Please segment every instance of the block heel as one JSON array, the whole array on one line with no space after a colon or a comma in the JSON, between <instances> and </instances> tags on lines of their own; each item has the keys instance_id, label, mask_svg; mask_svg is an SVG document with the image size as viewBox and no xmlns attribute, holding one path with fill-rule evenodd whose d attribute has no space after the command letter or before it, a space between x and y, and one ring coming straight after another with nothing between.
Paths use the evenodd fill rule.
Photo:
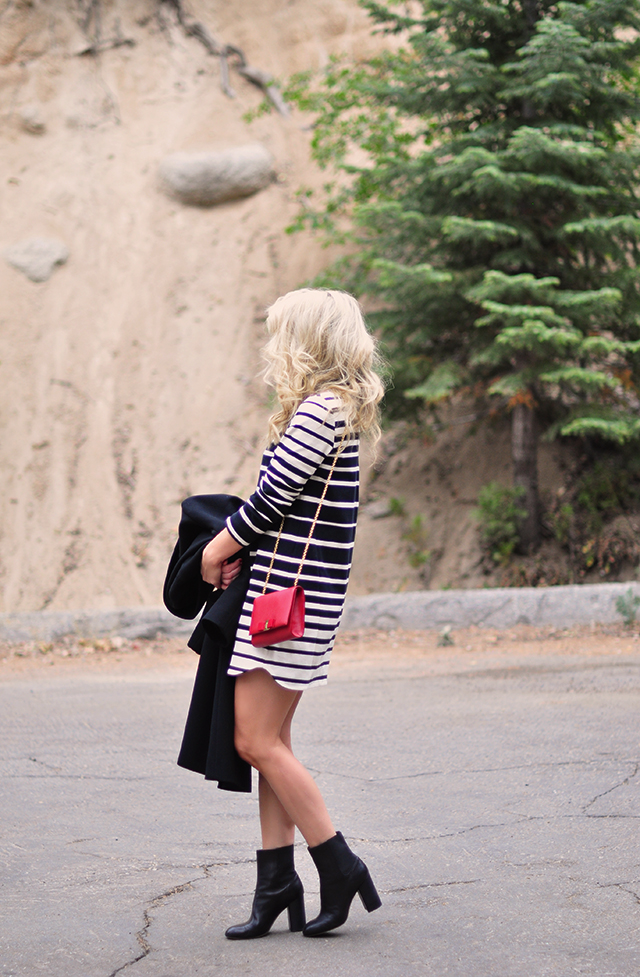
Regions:
<instances>
[{"instance_id":1,"label":"block heel","mask_svg":"<svg viewBox=\"0 0 640 977\"><path fill-rule=\"evenodd\" d=\"M374 884L367 869L366 874L363 882L358 890L358 894L366 911L370 913L381 907L381 900Z\"/></svg>"},{"instance_id":2,"label":"block heel","mask_svg":"<svg viewBox=\"0 0 640 977\"><path fill-rule=\"evenodd\" d=\"M300 932L304 929L306 918L303 896L301 892L287 907L289 926L290 932Z\"/></svg>"}]
</instances>

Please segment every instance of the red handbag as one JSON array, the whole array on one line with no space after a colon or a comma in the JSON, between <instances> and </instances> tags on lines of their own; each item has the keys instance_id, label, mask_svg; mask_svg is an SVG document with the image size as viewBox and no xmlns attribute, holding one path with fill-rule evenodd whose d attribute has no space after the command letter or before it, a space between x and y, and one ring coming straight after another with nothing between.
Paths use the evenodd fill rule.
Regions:
<instances>
[{"instance_id":1,"label":"red handbag","mask_svg":"<svg viewBox=\"0 0 640 977\"><path fill-rule=\"evenodd\" d=\"M249 631L253 645L259 647L276 644L294 638L302 637L305 629L305 597L303 588L298 585L257 597L254 602Z\"/></svg>"},{"instance_id":2,"label":"red handbag","mask_svg":"<svg viewBox=\"0 0 640 977\"><path fill-rule=\"evenodd\" d=\"M266 592L284 525L284 516L281 523L263 588L262 594L254 599L249 631L253 646L260 647L277 644L303 636L305 628L305 597L303 589L298 582L324 498L346 435L346 427L335 456L313 519L302 557L293 586L278 591Z\"/></svg>"}]
</instances>

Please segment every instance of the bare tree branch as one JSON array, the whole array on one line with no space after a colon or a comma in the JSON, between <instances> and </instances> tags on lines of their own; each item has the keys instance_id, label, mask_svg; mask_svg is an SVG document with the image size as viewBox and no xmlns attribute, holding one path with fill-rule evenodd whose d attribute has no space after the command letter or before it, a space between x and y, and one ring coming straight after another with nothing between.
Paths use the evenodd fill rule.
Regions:
<instances>
[{"instance_id":1,"label":"bare tree branch","mask_svg":"<svg viewBox=\"0 0 640 977\"><path fill-rule=\"evenodd\" d=\"M281 115L286 117L290 115L290 110L272 76L268 73L248 65L243 66L239 65L237 69L240 74L262 90L272 102Z\"/></svg>"},{"instance_id":2,"label":"bare tree branch","mask_svg":"<svg viewBox=\"0 0 640 977\"><path fill-rule=\"evenodd\" d=\"M94 43L75 52L76 56L81 56L94 55L103 51L120 47L127 46L132 47L136 45L136 41L132 38L123 38L113 37L115 38L105 40L99 43Z\"/></svg>"},{"instance_id":3,"label":"bare tree branch","mask_svg":"<svg viewBox=\"0 0 640 977\"><path fill-rule=\"evenodd\" d=\"M160 4L165 3L175 10L178 22L186 34L199 40L210 54L220 59L221 85L223 91L230 97L237 97L231 85L229 75L229 58L234 57L234 66L241 75L261 89L272 102L280 114L288 116L290 111L272 76L266 72L248 65L243 50L231 44L221 44L213 37L206 26L199 21L191 20L185 13L182 0L159 0Z\"/></svg>"},{"instance_id":4,"label":"bare tree branch","mask_svg":"<svg viewBox=\"0 0 640 977\"><path fill-rule=\"evenodd\" d=\"M223 47L215 40L206 27L201 22L193 20L188 20L183 7L182 0L163 0L175 9L178 21L181 26L187 35L193 36L200 40L210 54L217 56L223 53Z\"/></svg>"},{"instance_id":5,"label":"bare tree branch","mask_svg":"<svg viewBox=\"0 0 640 977\"><path fill-rule=\"evenodd\" d=\"M228 55L227 57L226 53L220 55L219 62L220 60L221 85L223 92L232 98L237 97L235 91L230 84Z\"/></svg>"},{"instance_id":6,"label":"bare tree branch","mask_svg":"<svg viewBox=\"0 0 640 977\"><path fill-rule=\"evenodd\" d=\"M120 21L116 19L113 37L102 39L102 21L101 0L89 0L81 22L81 28L91 41L88 46L76 52L77 56L94 55L102 51L123 46L135 46L135 39L123 37L120 26ZM93 35L90 37L90 28L93 21ZM80 1L81 10L83 5L81 0Z\"/></svg>"}]
</instances>

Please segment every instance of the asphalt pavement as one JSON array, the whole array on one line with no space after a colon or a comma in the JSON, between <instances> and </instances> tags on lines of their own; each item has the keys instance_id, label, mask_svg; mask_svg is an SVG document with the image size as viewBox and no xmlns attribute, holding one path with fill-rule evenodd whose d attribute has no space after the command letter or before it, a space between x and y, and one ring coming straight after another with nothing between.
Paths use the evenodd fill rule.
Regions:
<instances>
[{"instance_id":1,"label":"asphalt pavement","mask_svg":"<svg viewBox=\"0 0 640 977\"><path fill-rule=\"evenodd\" d=\"M0 683L2 913L0 924L0 973L5 977L170 977L264 975L279 977L566 977L637 977L640 967L640 657L628 653L615 657L517 657L484 667L481 660L461 667L459 655L435 675L417 657L404 661L400 650L394 664L336 668L327 687L305 693L297 718L296 751L317 778L337 826L366 861L383 899L383 908L368 916L357 899L345 927L315 941L287 931L285 913L266 939L229 943L224 928L247 917L254 883L254 851L258 844L256 795L228 794L175 765L191 689L191 674L177 667L106 676L90 670L51 676L44 670ZM318 905L317 878L303 843L296 854L311 916Z\"/></svg>"}]
</instances>

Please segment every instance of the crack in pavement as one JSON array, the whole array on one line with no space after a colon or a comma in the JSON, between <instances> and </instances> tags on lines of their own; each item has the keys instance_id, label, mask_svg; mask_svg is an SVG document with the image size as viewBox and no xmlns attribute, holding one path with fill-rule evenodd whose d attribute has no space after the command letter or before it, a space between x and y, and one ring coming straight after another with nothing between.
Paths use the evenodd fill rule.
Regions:
<instances>
[{"instance_id":1,"label":"crack in pavement","mask_svg":"<svg viewBox=\"0 0 640 977\"><path fill-rule=\"evenodd\" d=\"M405 836L393 838L384 838L358 837L349 833L349 839L366 844L379 845L384 847L396 845L425 842L457 837L480 830L490 830L506 828L512 829L521 825L542 822L549 824L556 821L571 820L622 819L639 820L640 815L596 815L581 813L572 814L568 813L564 814L520 815L514 813L514 819L506 822L484 823L476 824L447 832L415 836Z\"/></svg>"},{"instance_id":2,"label":"crack in pavement","mask_svg":"<svg viewBox=\"0 0 640 977\"><path fill-rule=\"evenodd\" d=\"M62 767L48 763L37 758L32 756L26 757L22 756L17 758L18 762L23 761L27 761L38 765L57 773L61 771Z\"/></svg>"},{"instance_id":3,"label":"crack in pavement","mask_svg":"<svg viewBox=\"0 0 640 977\"><path fill-rule=\"evenodd\" d=\"M91 772L81 773L63 772L62 767L47 762L32 756L7 757L3 758L3 762L12 764L29 762L50 772L36 773L3 773L3 779L49 779L111 781L120 781L124 783L137 782L152 779L147 775L137 775L125 776L121 774L105 775L98 775Z\"/></svg>"},{"instance_id":4,"label":"crack in pavement","mask_svg":"<svg viewBox=\"0 0 640 977\"><path fill-rule=\"evenodd\" d=\"M607 888L617 888L633 897L638 905L640 905L640 894L634 889L630 888L630 886L640 886L640 880L633 880L628 882L606 883L596 883L598 888L606 889Z\"/></svg>"},{"instance_id":5,"label":"crack in pavement","mask_svg":"<svg viewBox=\"0 0 640 977\"><path fill-rule=\"evenodd\" d=\"M114 977L147 957L152 952L152 946L149 937L149 932L154 920L153 911L166 903L169 899L190 889L198 882L203 881L211 877L211 870L216 868L253 863L253 859L244 858L211 862L200 866L203 874L173 887L157 896L153 897L143 912L143 925L136 933L136 939L141 948L141 952L111 972L108 977Z\"/></svg>"},{"instance_id":6,"label":"crack in pavement","mask_svg":"<svg viewBox=\"0 0 640 977\"><path fill-rule=\"evenodd\" d=\"M143 926L136 932L136 938L141 948L141 952L132 959L127 961L119 967L112 971L109 977L113 977L141 961L150 954L152 947L148 939L149 931L154 919L152 912L172 897L191 888L196 881L201 881L205 875L176 886L153 898L143 913Z\"/></svg>"},{"instance_id":7,"label":"crack in pavement","mask_svg":"<svg viewBox=\"0 0 640 977\"><path fill-rule=\"evenodd\" d=\"M583 806L583 811L586 813L591 806L597 802L600 798L604 797L623 786L627 786L637 775L640 769L640 762L628 760L626 761L619 761L633 764L633 771L625 778L621 782L616 784L607 790L596 795L593 799Z\"/></svg>"},{"instance_id":8,"label":"crack in pavement","mask_svg":"<svg viewBox=\"0 0 640 977\"><path fill-rule=\"evenodd\" d=\"M425 883L420 883L403 887L393 888L382 890L384 894L388 895L421 890L432 888L445 887L463 885L470 885L480 883L484 881L483 879L472 879L470 880L459 880Z\"/></svg>"},{"instance_id":9,"label":"crack in pavement","mask_svg":"<svg viewBox=\"0 0 640 977\"><path fill-rule=\"evenodd\" d=\"M386 846L437 840L460 836L480 829L511 828L525 822L538 819L521 815L516 817L512 821L488 824L479 824L444 833L438 833L421 836L400 837L379 839L359 837L349 833L348 838L356 842Z\"/></svg>"},{"instance_id":10,"label":"crack in pavement","mask_svg":"<svg viewBox=\"0 0 640 977\"><path fill-rule=\"evenodd\" d=\"M81 781L113 782L132 783L137 783L153 779L149 777L136 775L129 777L120 776L116 775L112 776L98 776L91 774L67 774L61 773L39 774L3 774L3 780L16 779L35 779L40 780L51 779Z\"/></svg>"},{"instance_id":11,"label":"crack in pavement","mask_svg":"<svg viewBox=\"0 0 640 977\"><path fill-rule=\"evenodd\" d=\"M425 771L408 774L385 777L368 777L308 767L313 775L341 779L370 784L380 784L390 782L414 779L425 777L493 773L499 773L518 770L531 770L580 766L588 767L602 762L602 758L579 760L566 760L547 762L539 762L480 768L454 768L447 770ZM620 759L607 755L606 760L611 763L633 763L637 762L627 759ZM639 771L637 766L634 773L630 775L631 779Z\"/></svg>"},{"instance_id":12,"label":"crack in pavement","mask_svg":"<svg viewBox=\"0 0 640 977\"><path fill-rule=\"evenodd\" d=\"M588 819L625 819L636 820L640 818L640 815L626 814L585 814L584 816Z\"/></svg>"},{"instance_id":13,"label":"crack in pavement","mask_svg":"<svg viewBox=\"0 0 640 977\"><path fill-rule=\"evenodd\" d=\"M367 777L359 776L354 774L329 771L319 768L307 767L310 773L315 776L333 777L338 779L349 780L362 783L383 783L389 781L402 780L444 775L447 771L435 771L421 772L391 777Z\"/></svg>"}]
</instances>

